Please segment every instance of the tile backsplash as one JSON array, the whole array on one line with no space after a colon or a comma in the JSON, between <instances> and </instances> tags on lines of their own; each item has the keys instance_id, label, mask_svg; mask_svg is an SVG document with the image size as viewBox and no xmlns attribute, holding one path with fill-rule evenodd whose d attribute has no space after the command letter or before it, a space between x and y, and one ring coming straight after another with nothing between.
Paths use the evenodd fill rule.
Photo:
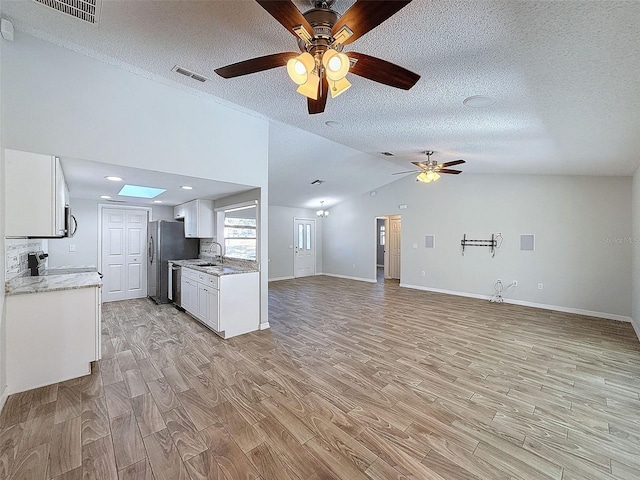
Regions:
<instances>
[{"instance_id":1,"label":"tile backsplash","mask_svg":"<svg viewBox=\"0 0 640 480\"><path fill-rule=\"evenodd\" d=\"M5 241L5 281L8 281L15 277L20 276L28 270L28 262L27 257L28 253L35 251L43 250L43 241L36 239L7 239Z\"/></svg>"},{"instance_id":2,"label":"tile backsplash","mask_svg":"<svg viewBox=\"0 0 640 480\"><path fill-rule=\"evenodd\" d=\"M204 238L200 239L199 256L202 257L207 257L211 256L211 252L212 244L215 239ZM215 255L220 254L218 246L213 246L214 250L213 251Z\"/></svg>"}]
</instances>

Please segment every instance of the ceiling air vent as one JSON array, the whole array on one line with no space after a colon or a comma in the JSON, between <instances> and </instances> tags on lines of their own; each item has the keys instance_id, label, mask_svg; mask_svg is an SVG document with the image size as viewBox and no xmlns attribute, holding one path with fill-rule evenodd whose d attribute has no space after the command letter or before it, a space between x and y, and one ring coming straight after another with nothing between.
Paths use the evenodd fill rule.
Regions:
<instances>
[{"instance_id":1,"label":"ceiling air vent","mask_svg":"<svg viewBox=\"0 0 640 480\"><path fill-rule=\"evenodd\" d=\"M126 203L126 201L122 200L116 200L111 199L107 200L107 202L116 203Z\"/></svg>"},{"instance_id":2,"label":"ceiling air vent","mask_svg":"<svg viewBox=\"0 0 640 480\"><path fill-rule=\"evenodd\" d=\"M205 77L182 67L176 66L171 70L177 73L181 74L198 81L203 83L207 81L209 79Z\"/></svg>"},{"instance_id":3,"label":"ceiling air vent","mask_svg":"<svg viewBox=\"0 0 640 480\"><path fill-rule=\"evenodd\" d=\"M382 155L387 156L395 156L395 154L391 152L387 151L383 151L385 152L380 152Z\"/></svg>"},{"instance_id":4,"label":"ceiling air vent","mask_svg":"<svg viewBox=\"0 0 640 480\"><path fill-rule=\"evenodd\" d=\"M66 14L85 21L92 24L98 23L101 4L102 0L33 0L36 2Z\"/></svg>"},{"instance_id":5,"label":"ceiling air vent","mask_svg":"<svg viewBox=\"0 0 640 480\"><path fill-rule=\"evenodd\" d=\"M311 184L312 185L319 185L326 182L325 180L315 179L317 180L312 181Z\"/></svg>"}]
</instances>

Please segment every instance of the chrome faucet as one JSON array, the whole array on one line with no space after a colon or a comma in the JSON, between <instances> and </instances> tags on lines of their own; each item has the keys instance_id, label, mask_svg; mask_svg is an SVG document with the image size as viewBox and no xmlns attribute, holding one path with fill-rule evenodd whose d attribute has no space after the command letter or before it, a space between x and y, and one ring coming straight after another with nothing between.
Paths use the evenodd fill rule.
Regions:
<instances>
[{"instance_id":1,"label":"chrome faucet","mask_svg":"<svg viewBox=\"0 0 640 480\"><path fill-rule=\"evenodd\" d=\"M221 265L224 261L223 252L223 248L221 244L217 242L213 241L212 241L210 246L209 251L210 256L215 257L213 250L214 245L218 245L220 254L219 255Z\"/></svg>"}]
</instances>

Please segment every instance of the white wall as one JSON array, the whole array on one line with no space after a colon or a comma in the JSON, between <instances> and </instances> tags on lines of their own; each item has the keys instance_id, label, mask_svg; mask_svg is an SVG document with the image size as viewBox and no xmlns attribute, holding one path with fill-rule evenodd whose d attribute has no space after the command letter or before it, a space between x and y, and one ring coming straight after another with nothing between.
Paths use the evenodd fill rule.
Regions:
<instances>
[{"instance_id":1,"label":"white wall","mask_svg":"<svg viewBox=\"0 0 640 480\"><path fill-rule=\"evenodd\" d=\"M6 46L3 55L2 86L6 94L3 107L5 147L135 167L255 186L266 185L268 170L268 122L196 95L165 85L51 44L17 31L14 42Z\"/></svg>"},{"instance_id":2,"label":"white wall","mask_svg":"<svg viewBox=\"0 0 640 480\"><path fill-rule=\"evenodd\" d=\"M620 240L631 236L631 204L632 182L630 177L600 177L477 175L464 174L457 177L447 177L428 185L417 182L410 176L379 189L377 196L362 195L334 207L324 226L324 273L375 280L375 216L402 214L402 261L401 284L418 288L443 290L472 295L492 295L494 284L499 277L506 284L518 279L519 286L506 297L517 301L606 314L612 318L627 319L631 314L631 268L632 246ZM471 238L486 238L497 232L504 234L504 244L492 259L487 248L471 247L461 256L460 240L465 233ZM536 252L519 252L519 234L536 234ZM436 249L428 250L423 246L425 234L436 234ZM407 210L399 210L399 204L407 204ZM544 290L537 290L538 283L544 283Z\"/></svg>"},{"instance_id":3,"label":"white wall","mask_svg":"<svg viewBox=\"0 0 640 480\"><path fill-rule=\"evenodd\" d=\"M6 390L6 347L5 298L4 288L0 288L0 410L4 405ZM0 115L0 215L0 253L2 254L0 260L0 271L3 275L4 280L5 264L5 241L4 236L5 232L4 207L4 150L3 131L4 123ZM0 112L3 106L2 83L2 61L5 41L0 38Z\"/></svg>"},{"instance_id":4,"label":"white wall","mask_svg":"<svg viewBox=\"0 0 640 480\"><path fill-rule=\"evenodd\" d=\"M268 185L268 122L204 97L154 81L16 31L14 42L3 45L0 84L2 91L2 147L114 164L260 187L261 214L260 223L268 225L267 203ZM263 261L262 272L261 316L266 323L268 316L267 287L268 265ZM262 259L267 257L268 239L266 229L262 239Z\"/></svg>"},{"instance_id":5,"label":"white wall","mask_svg":"<svg viewBox=\"0 0 640 480\"><path fill-rule=\"evenodd\" d=\"M98 208L99 202L95 200L71 198L70 202L73 214L78 222L78 229L76 234L73 238L48 239L48 251L49 255L48 262L48 267L73 266L98 266L98 226L100 221ZM173 207L163 206L152 206L152 220L173 220ZM104 202L101 204L118 208L124 204L109 204ZM76 251L71 253L68 246L75 245Z\"/></svg>"},{"instance_id":6,"label":"white wall","mask_svg":"<svg viewBox=\"0 0 640 480\"><path fill-rule=\"evenodd\" d=\"M294 219L316 219L316 274L323 273L322 252L322 231L323 223L327 219L320 219L316 217L315 210L285 207L270 205L269 210L269 280L294 278L294 250L293 246L295 241Z\"/></svg>"},{"instance_id":7,"label":"white wall","mask_svg":"<svg viewBox=\"0 0 640 480\"><path fill-rule=\"evenodd\" d=\"M632 266L633 270L632 275L632 321L637 336L640 340L640 167L636 172L633 178L632 211L632 235L633 257Z\"/></svg>"}]
</instances>

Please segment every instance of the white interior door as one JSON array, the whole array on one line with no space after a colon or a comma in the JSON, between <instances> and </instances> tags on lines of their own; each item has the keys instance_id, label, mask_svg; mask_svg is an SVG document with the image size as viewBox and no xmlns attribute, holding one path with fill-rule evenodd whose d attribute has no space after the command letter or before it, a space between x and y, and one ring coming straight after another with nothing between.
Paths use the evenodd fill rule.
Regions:
<instances>
[{"instance_id":1,"label":"white interior door","mask_svg":"<svg viewBox=\"0 0 640 480\"><path fill-rule=\"evenodd\" d=\"M113 209L104 208L102 212L102 249L103 301L108 302L136 298L144 298L147 294L147 264L145 247L147 234L147 211L143 210Z\"/></svg>"},{"instance_id":2,"label":"white interior door","mask_svg":"<svg viewBox=\"0 0 640 480\"><path fill-rule=\"evenodd\" d=\"M395 279L400 279L401 251L401 217L393 217L389 219L388 225L389 225L388 231L389 277Z\"/></svg>"},{"instance_id":3,"label":"white interior door","mask_svg":"<svg viewBox=\"0 0 640 480\"><path fill-rule=\"evenodd\" d=\"M315 238L315 220L301 219L294 219L294 226L295 251L294 256L294 278L315 275L315 259L316 255Z\"/></svg>"},{"instance_id":4,"label":"white interior door","mask_svg":"<svg viewBox=\"0 0 640 480\"><path fill-rule=\"evenodd\" d=\"M126 253L125 244L126 222L125 212L121 210L103 209L102 214L102 246L103 302L126 300Z\"/></svg>"},{"instance_id":5,"label":"white interior door","mask_svg":"<svg viewBox=\"0 0 640 480\"><path fill-rule=\"evenodd\" d=\"M146 250L145 250L147 235L147 211L126 210L126 278L127 299L136 298L143 298L147 296L147 271Z\"/></svg>"}]
</instances>

